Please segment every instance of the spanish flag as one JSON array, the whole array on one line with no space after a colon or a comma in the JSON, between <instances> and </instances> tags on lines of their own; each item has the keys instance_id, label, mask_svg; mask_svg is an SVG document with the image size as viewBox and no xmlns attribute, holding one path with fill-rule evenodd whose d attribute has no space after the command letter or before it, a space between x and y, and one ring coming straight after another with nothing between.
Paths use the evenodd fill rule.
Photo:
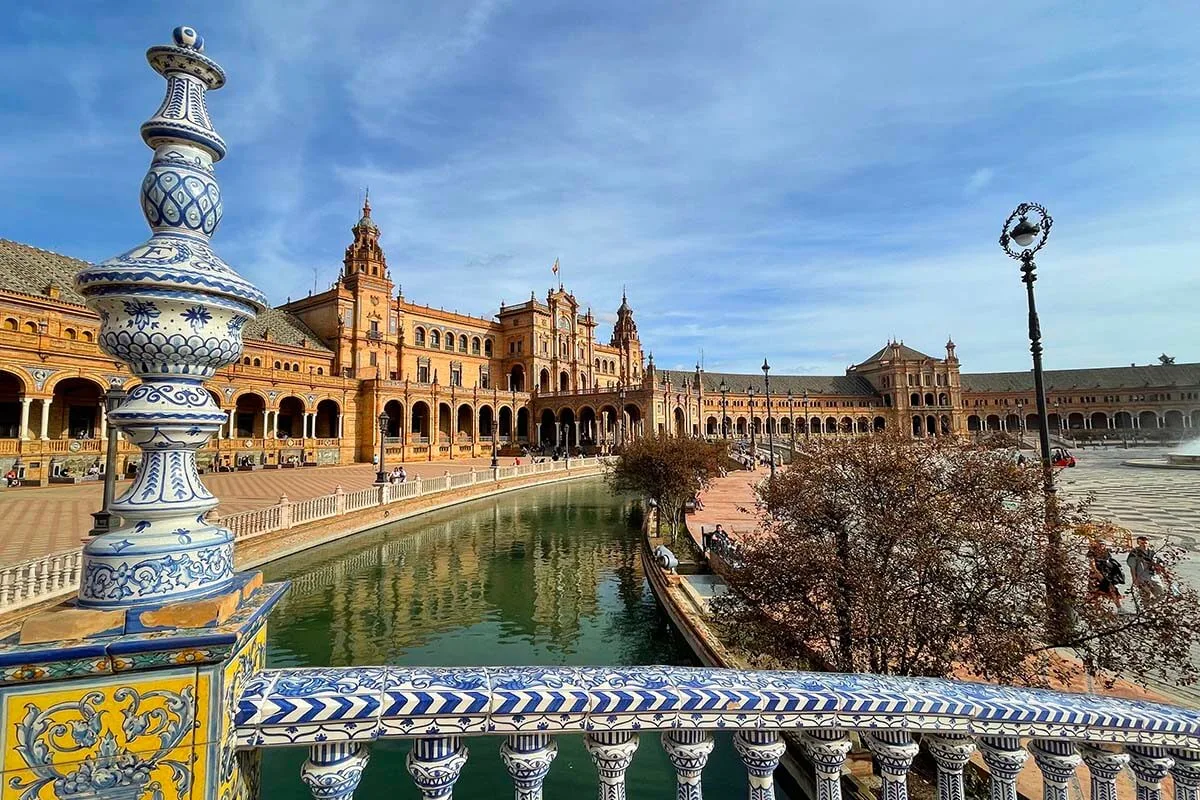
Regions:
<instances>
[{"instance_id":1,"label":"spanish flag","mask_svg":"<svg viewBox=\"0 0 1200 800\"><path fill-rule=\"evenodd\" d=\"M559 260L557 257L552 268L552 273L557 275L559 271Z\"/></svg>"}]
</instances>

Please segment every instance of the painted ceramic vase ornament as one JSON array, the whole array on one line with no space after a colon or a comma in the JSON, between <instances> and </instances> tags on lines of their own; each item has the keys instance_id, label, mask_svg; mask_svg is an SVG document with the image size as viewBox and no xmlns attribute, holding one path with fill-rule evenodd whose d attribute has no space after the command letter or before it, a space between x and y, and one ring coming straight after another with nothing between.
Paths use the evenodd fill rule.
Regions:
<instances>
[{"instance_id":1,"label":"painted ceramic vase ornament","mask_svg":"<svg viewBox=\"0 0 1200 800\"><path fill-rule=\"evenodd\" d=\"M173 44L151 47L146 55L152 68L167 80L166 95L160 108L141 128L142 138L155 154L141 187L141 207L153 233L147 241L119 256L78 272L76 286L101 318L100 348L126 363L141 382L109 420L144 453L134 484L113 502L112 511L123 518L125 525L86 543L79 599L81 606L118 608L157 604L219 592L232 581L233 536L229 530L204 521L217 502L199 480L195 454L227 419L202 384L220 367L236 362L242 350L241 328L267 306L264 294L224 263L208 242L220 221L223 207L212 164L225 156L225 143L213 128L206 106L206 93L225 84L224 70L202 52L204 39L193 29L184 25L173 32Z\"/></svg>"}]
</instances>

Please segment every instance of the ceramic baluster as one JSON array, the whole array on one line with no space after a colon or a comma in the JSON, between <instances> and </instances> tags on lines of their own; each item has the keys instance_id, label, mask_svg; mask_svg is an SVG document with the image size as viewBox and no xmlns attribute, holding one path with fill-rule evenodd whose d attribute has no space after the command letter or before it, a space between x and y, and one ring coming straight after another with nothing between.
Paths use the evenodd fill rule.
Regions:
<instances>
[{"instance_id":1,"label":"ceramic baluster","mask_svg":"<svg viewBox=\"0 0 1200 800\"><path fill-rule=\"evenodd\" d=\"M1175 787L1174 800L1200 800L1200 750L1182 749L1170 749L1169 754L1174 761L1171 771Z\"/></svg>"},{"instance_id":2,"label":"ceramic baluster","mask_svg":"<svg viewBox=\"0 0 1200 800\"><path fill-rule=\"evenodd\" d=\"M541 800L543 783L558 752L556 741L547 734L513 734L500 747L501 757L514 783L516 800Z\"/></svg>"},{"instance_id":3,"label":"ceramic baluster","mask_svg":"<svg viewBox=\"0 0 1200 800\"><path fill-rule=\"evenodd\" d=\"M975 748L975 742L964 734L944 733L923 737L935 762L937 769L937 787L939 800L964 800L965 794L963 778L963 771Z\"/></svg>"},{"instance_id":4,"label":"ceramic baluster","mask_svg":"<svg viewBox=\"0 0 1200 800\"><path fill-rule=\"evenodd\" d=\"M626 800L625 774L631 764L639 743L638 734L621 731L592 731L585 736L585 746L597 768L599 780L598 800Z\"/></svg>"},{"instance_id":5,"label":"ceramic baluster","mask_svg":"<svg viewBox=\"0 0 1200 800\"><path fill-rule=\"evenodd\" d=\"M124 520L122 527L87 541L78 601L84 606L118 608L149 606L216 593L231 586L233 537L228 529L205 522L205 516L218 502L199 481L195 454L226 419L202 384L220 367L235 362L242 350L242 327L267 307L264 294L229 268L208 243L221 218L222 203L212 164L225 156L225 144L213 128L206 107L206 93L225 84L222 67L203 54L203 39L186 25L173 31L173 43L148 49L149 65L167 80L166 96L157 112L141 128L142 139L155 152L141 187L141 208L153 234L147 241L116 257L79 271L75 286L101 318L99 345L109 355L126 363L141 382L109 419L142 453L142 465L132 485L113 502L112 511Z\"/></svg>"},{"instance_id":6,"label":"ceramic baluster","mask_svg":"<svg viewBox=\"0 0 1200 800\"><path fill-rule=\"evenodd\" d=\"M919 747L913 740L911 735L904 731L875 731L862 734L863 742L872 753L878 766L881 780L880 800L908 800L907 775L914 759L919 752Z\"/></svg>"},{"instance_id":7,"label":"ceramic baluster","mask_svg":"<svg viewBox=\"0 0 1200 800\"><path fill-rule=\"evenodd\" d=\"M778 732L771 730L745 730L736 732L733 738L734 747L748 772L749 800L773 800L774 796L773 774L786 748Z\"/></svg>"},{"instance_id":8,"label":"ceramic baluster","mask_svg":"<svg viewBox=\"0 0 1200 800\"><path fill-rule=\"evenodd\" d=\"M1017 800L1017 779L1027 760L1028 752L1022 748L1018 737L996 736L984 736L979 739L979 750L990 774L990 800Z\"/></svg>"},{"instance_id":9,"label":"ceramic baluster","mask_svg":"<svg viewBox=\"0 0 1200 800\"><path fill-rule=\"evenodd\" d=\"M676 794L677 800L702 800L701 774L714 747L713 737L709 731L689 729L680 729L664 732L661 737L662 746L676 772L677 784Z\"/></svg>"},{"instance_id":10,"label":"ceramic baluster","mask_svg":"<svg viewBox=\"0 0 1200 800\"><path fill-rule=\"evenodd\" d=\"M1119 749L1109 749L1088 745L1081 745L1079 749L1083 760L1088 768L1090 779L1090 800L1117 800L1116 778L1128 764L1130 756Z\"/></svg>"},{"instance_id":11,"label":"ceramic baluster","mask_svg":"<svg viewBox=\"0 0 1200 800\"><path fill-rule=\"evenodd\" d=\"M358 742L335 742L312 745L308 759L301 766L301 779L309 788L314 800L351 800L360 782L369 758L368 746Z\"/></svg>"},{"instance_id":12,"label":"ceramic baluster","mask_svg":"<svg viewBox=\"0 0 1200 800\"><path fill-rule=\"evenodd\" d=\"M417 739L407 757L406 762L407 769L422 796L426 800L452 797L453 787L459 776L468 756L468 750L463 744L460 736Z\"/></svg>"},{"instance_id":13,"label":"ceramic baluster","mask_svg":"<svg viewBox=\"0 0 1200 800\"><path fill-rule=\"evenodd\" d=\"M1043 800L1068 800L1067 787L1075 775L1076 768L1082 760L1073 743L1064 740L1035 739L1028 746L1043 777Z\"/></svg>"},{"instance_id":14,"label":"ceramic baluster","mask_svg":"<svg viewBox=\"0 0 1200 800\"><path fill-rule=\"evenodd\" d=\"M1130 745L1126 749L1130 756L1130 767L1136 779L1136 800L1162 800L1162 791L1161 782L1175 763L1164 747L1144 745Z\"/></svg>"}]
</instances>

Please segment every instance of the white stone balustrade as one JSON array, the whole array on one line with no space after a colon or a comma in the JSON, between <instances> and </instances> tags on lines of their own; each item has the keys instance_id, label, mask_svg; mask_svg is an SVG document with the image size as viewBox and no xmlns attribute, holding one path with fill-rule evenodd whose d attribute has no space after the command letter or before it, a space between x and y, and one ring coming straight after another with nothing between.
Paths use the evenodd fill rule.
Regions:
<instances>
[{"instance_id":1,"label":"white stone balustrade","mask_svg":"<svg viewBox=\"0 0 1200 800\"><path fill-rule=\"evenodd\" d=\"M782 733L798 733L798 755L812 763L818 800L840 799L843 768L855 737L874 758L882 779L881 800L904 800L910 767L922 746L936 765L939 800L965 800L964 771L977 750L990 775L992 800L1015 799L1017 776L1031 754L1041 774L1044 800L1062 800L1081 762L1091 771L1091 800L1113 800L1117 776L1128 767L1136 781L1138 800L1162 800L1162 780L1174 777L1176 800L1196 800L1200 785L1200 711L1096 695L1031 690L958 681L794 672L765 672L665 667L576 668L506 667L423 668L367 667L266 670L251 677L237 702L235 725L240 748L310 746L313 752L301 772L316 798L350 799L366 762L366 747L379 738L414 739L408 767L424 798L447 798L467 758L467 738L507 734L498 753L513 781L516 800L538 800L557 751L556 736L581 735L596 767L599 800L624 800L626 772L635 759L640 736L657 731L676 774L677 800L701 800L702 773L714 746L713 731L733 731L733 747L747 769L748 795L753 800L774 798L774 770L786 751Z\"/></svg>"}]
</instances>

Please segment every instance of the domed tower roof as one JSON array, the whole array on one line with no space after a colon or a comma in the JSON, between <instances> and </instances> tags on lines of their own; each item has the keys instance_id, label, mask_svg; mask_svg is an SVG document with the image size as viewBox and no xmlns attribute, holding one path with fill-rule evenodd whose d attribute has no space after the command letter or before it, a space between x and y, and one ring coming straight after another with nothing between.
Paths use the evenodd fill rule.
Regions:
<instances>
[{"instance_id":1,"label":"domed tower roof","mask_svg":"<svg viewBox=\"0 0 1200 800\"><path fill-rule=\"evenodd\" d=\"M345 251L344 262L344 274L348 277L355 274L363 274L384 278L387 273L386 259L379 242L380 230L371 217L369 194L365 197L360 219L351 229L354 239Z\"/></svg>"},{"instance_id":2,"label":"domed tower roof","mask_svg":"<svg viewBox=\"0 0 1200 800\"><path fill-rule=\"evenodd\" d=\"M611 345L620 347L623 343L636 340L638 336L636 323L633 317L633 312L628 303L625 291L623 290L621 303L617 311L617 319L614 327Z\"/></svg>"}]
</instances>

